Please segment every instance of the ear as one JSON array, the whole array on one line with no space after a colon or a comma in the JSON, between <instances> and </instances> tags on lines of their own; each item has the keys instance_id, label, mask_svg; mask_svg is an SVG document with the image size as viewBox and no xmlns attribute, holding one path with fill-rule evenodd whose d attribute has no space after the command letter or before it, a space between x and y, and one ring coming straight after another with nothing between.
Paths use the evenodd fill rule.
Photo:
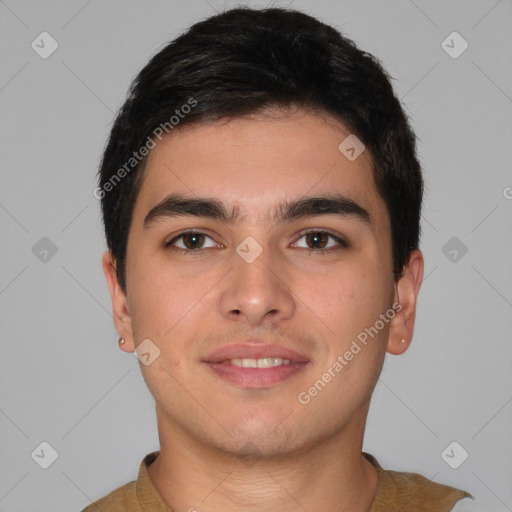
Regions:
<instances>
[{"instance_id":1,"label":"ear","mask_svg":"<svg viewBox=\"0 0 512 512\"><path fill-rule=\"evenodd\" d=\"M116 270L116 263L111 251L107 250L102 257L102 264L111 297L114 323L120 337L125 338L125 343L118 346L125 352L133 352L135 349L133 334L131 317L127 303L127 298L118 281Z\"/></svg>"},{"instance_id":2,"label":"ear","mask_svg":"<svg viewBox=\"0 0 512 512\"><path fill-rule=\"evenodd\" d=\"M424 268L424 259L420 250L415 250L410 253L408 264L404 268L403 275L397 282L395 287L394 302L402 305L401 308L395 315L390 322L390 327L387 348L387 352L396 355L404 353L411 344L414 328L417 300L423 276Z\"/></svg>"}]
</instances>

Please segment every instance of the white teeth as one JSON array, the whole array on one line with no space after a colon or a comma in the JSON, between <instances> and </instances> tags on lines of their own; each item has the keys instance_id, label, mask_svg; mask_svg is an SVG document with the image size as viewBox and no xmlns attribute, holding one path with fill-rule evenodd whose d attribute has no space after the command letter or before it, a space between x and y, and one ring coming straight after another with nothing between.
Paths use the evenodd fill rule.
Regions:
<instances>
[{"instance_id":1,"label":"white teeth","mask_svg":"<svg viewBox=\"0 0 512 512\"><path fill-rule=\"evenodd\" d=\"M247 368L268 368L283 365L290 365L291 361L288 359L276 358L272 358L268 357L268 358L253 359L249 358L236 358L230 360L231 364L235 366Z\"/></svg>"},{"instance_id":2,"label":"white teeth","mask_svg":"<svg viewBox=\"0 0 512 512\"><path fill-rule=\"evenodd\" d=\"M257 361L258 368L267 368L275 366L279 366L282 365L283 361L281 358L262 358Z\"/></svg>"}]
</instances>

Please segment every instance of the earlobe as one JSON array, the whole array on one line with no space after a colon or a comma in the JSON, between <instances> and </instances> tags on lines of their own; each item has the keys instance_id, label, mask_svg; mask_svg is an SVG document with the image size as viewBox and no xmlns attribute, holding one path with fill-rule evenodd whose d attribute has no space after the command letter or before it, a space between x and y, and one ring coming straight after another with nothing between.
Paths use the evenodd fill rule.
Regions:
<instances>
[{"instance_id":1,"label":"earlobe","mask_svg":"<svg viewBox=\"0 0 512 512\"><path fill-rule=\"evenodd\" d=\"M387 352L395 355L399 355L405 352L409 347L412 340L416 313L417 299L423 277L424 261L421 251L417 250L411 252L408 263L404 268L401 278L396 282L394 299L396 303L400 304L401 308L391 320L387 346Z\"/></svg>"},{"instance_id":2,"label":"earlobe","mask_svg":"<svg viewBox=\"0 0 512 512\"><path fill-rule=\"evenodd\" d=\"M133 352L135 348L133 337L131 317L127 303L127 298L118 281L116 269L116 264L111 252L107 249L102 256L102 264L108 287L111 298L114 323L120 337L123 342L119 341L118 345L120 349L126 352Z\"/></svg>"}]
</instances>

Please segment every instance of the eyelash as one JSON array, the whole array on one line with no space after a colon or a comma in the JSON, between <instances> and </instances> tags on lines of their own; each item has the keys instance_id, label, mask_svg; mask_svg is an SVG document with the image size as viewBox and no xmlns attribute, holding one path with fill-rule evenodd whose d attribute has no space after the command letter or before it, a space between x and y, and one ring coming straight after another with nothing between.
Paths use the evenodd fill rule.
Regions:
<instances>
[{"instance_id":1,"label":"eyelash","mask_svg":"<svg viewBox=\"0 0 512 512\"><path fill-rule=\"evenodd\" d=\"M302 249L307 251L310 256L313 253L323 255L342 248L348 248L349 246L348 242L328 230L311 229L306 231L301 232L298 240L311 233L326 234L337 242L339 246L326 249ZM169 241L164 244L164 247L169 250L175 252L180 252L185 255L192 256L201 254L204 249L195 249L191 250L174 247L171 245L188 234L201 234L211 238L207 233L196 230L189 230L179 234Z\"/></svg>"}]
</instances>

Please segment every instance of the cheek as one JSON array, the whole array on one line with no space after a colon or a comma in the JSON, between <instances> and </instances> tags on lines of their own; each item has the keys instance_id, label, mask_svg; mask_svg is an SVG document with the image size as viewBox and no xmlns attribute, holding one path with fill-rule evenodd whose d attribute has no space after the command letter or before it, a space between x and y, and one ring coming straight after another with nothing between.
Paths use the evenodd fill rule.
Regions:
<instances>
[{"instance_id":1,"label":"cheek","mask_svg":"<svg viewBox=\"0 0 512 512\"><path fill-rule=\"evenodd\" d=\"M213 291L220 278L215 272L195 272L186 276L168 263L154 263L143 267L139 266L133 273L132 285L129 289L132 326L136 342L148 338L156 343L161 351L161 360L171 372L182 372L186 370L186 363L183 363L184 354L193 354L195 347L193 334L196 330L201 319L211 316L215 306L211 301L209 290Z\"/></svg>"},{"instance_id":2,"label":"cheek","mask_svg":"<svg viewBox=\"0 0 512 512\"><path fill-rule=\"evenodd\" d=\"M352 333L355 329L359 329L370 321L374 322L387 307L386 300L389 294L388 285L384 285L382 278L382 269L378 269L373 262L360 258L351 264L334 269L324 278L322 283L315 286L309 286L309 295L319 311L323 313L332 324L334 332ZM303 289L308 290L303 283Z\"/></svg>"},{"instance_id":3,"label":"cheek","mask_svg":"<svg viewBox=\"0 0 512 512\"><path fill-rule=\"evenodd\" d=\"M161 329L165 327L170 328L175 317L183 315L186 309L190 309L200 296L200 290L193 284L193 280L187 280L181 276L179 270L175 268L167 261L158 254L141 251L135 255L131 261L128 290L130 297L130 304L134 308L137 324L151 323Z\"/></svg>"},{"instance_id":4,"label":"cheek","mask_svg":"<svg viewBox=\"0 0 512 512\"><path fill-rule=\"evenodd\" d=\"M156 340L168 331L176 321L174 317L179 314L180 308L175 288L170 281L155 268L153 272L144 271L140 273L133 272L131 282L129 282L128 293L130 312L134 335L137 342L145 338Z\"/></svg>"}]
</instances>

